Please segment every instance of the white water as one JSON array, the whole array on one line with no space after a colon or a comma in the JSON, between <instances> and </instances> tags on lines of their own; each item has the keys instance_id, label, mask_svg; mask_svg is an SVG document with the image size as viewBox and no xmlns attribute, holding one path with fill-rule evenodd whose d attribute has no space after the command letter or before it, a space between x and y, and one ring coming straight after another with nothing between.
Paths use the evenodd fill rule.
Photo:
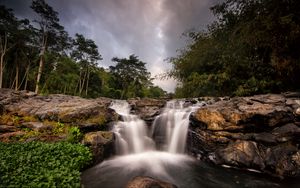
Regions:
<instances>
[{"instance_id":1,"label":"white water","mask_svg":"<svg viewBox=\"0 0 300 188\"><path fill-rule=\"evenodd\" d=\"M117 154L123 155L135 153L139 153L149 151L157 150L157 149L172 153L184 153L185 149L186 138L188 129L189 121L189 114L196 108L189 107L184 109L184 101L169 101L163 111L161 115L157 116L153 124L151 133L147 133L147 128L145 122L135 115L130 114L130 105L125 101L117 100L112 103L110 108L114 109L116 112L122 116L123 120L116 123L114 130L116 137L116 146ZM155 144L157 147L156 149Z\"/></svg>"},{"instance_id":2,"label":"white water","mask_svg":"<svg viewBox=\"0 0 300 188\"><path fill-rule=\"evenodd\" d=\"M154 139L158 141L161 149L167 151L171 153L184 153L185 149L187 133L189 124L189 117L191 113L196 107L184 107L184 101L177 101L173 100L168 102L162 114L157 117L156 118L152 126L152 135Z\"/></svg>"},{"instance_id":3,"label":"white water","mask_svg":"<svg viewBox=\"0 0 300 188\"><path fill-rule=\"evenodd\" d=\"M114 127L114 132L116 136L116 148L117 154L124 155L134 153L139 153L154 149L154 144L153 140L149 137L147 135L146 125L144 121L139 118L138 116L130 114L130 105L125 101L117 100L112 103L110 108L114 109L116 112L122 116L123 120L116 123Z\"/></svg>"}]
</instances>

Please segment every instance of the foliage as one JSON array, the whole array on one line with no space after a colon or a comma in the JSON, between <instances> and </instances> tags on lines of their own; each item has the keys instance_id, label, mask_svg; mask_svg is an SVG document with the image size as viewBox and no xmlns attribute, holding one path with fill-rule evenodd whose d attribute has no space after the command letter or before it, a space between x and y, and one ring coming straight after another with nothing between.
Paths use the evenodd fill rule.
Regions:
<instances>
[{"instance_id":1,"label":"foliage","mask_svg":"<svg viewBox=\"0 0 300 188\"><path fill-rule=\"evenodd\" d=\"M300 90L300 57L299 52L300 34L300 5L299 1L291 1L269 0L262 1L252 0L247 1L233 0L227 0L219 3L211 8L217 19L213 24L209 25L206 31L194 32L186 33L191 42L185 49L181 50L179 56L169 59L173 66L173 70L168 74L181 82L176 91L176 97L185 97L211 95L250 95L260 93L275 92L280 92L288 90Z\"/></svg>"},{"instance_id":2,"label":"foliage","mask_svg":"<svg viewBox=\"0 0 300 188\"><path fill-rule=\"evenodd\" d=\"M91 159L91 153L88 148L82 145L60 142L62 143L51 143L53 144L38 142L30 142L28 143L20 143L10 144L0 143L0 149L1 153L0 158L0 176L1 186L8 187L80 187L80 170L84 168L88 164Z\"/></svg>"},{"instance_id":3,"label":"foliage","mask_svg":"<svg viewBox=\"0 0 300 188\"><path fill-rule=\"evenodd\" d=\"M149 88L152 84L151 81L150 74L145 67L146 63L139 60L137 56L133 55L130 55L128 59L127 58L123 58L121 59L116 57L112 59L112 61L118 63L114 66L110 66L110 71L114 77L114 82L119 85L115 86L122 91L120 99L136 97L144 97L145 95L144 90Z\"/></svg>"},{"instance_id":4,"label":"foliage","mask_svg":"<svg viewBox=\"0 0 300 188\"><path fill-rule=\"evenodd\" d=\"M36 20L21 20L14 15L13 10L0 5L0 53L1 57L0 66L0 87L13 88L16 90L24 89L34 91L43 95L55 93L59 93L71 95L77 95L90 98L96 98L101 96L115 98L144 97L160 97L166 93L160 88L153 86L150 74L146 69L145 63L139 60L133 55L128 58L114 58L112 61L118 64L107 70L99 66L99 62L102 58L95 41L87 38L81 34L76 33L74 38L70 37L59 21L59 13L54 10L45 0L33 0L30 8L37 14Z\"/></svg>"},{"instance_id":5,"label":"foliage","mask_svg":"<svg viewBox=\"0 0 300 188\"><path fill-rule=\"evenodd\" d=\"M68 136L67 140L72 143L74 143L78 142L82 139L83 135L80 131L81 130L77 127L70 127L68 130Z\"/></svg>"}]
</instances>

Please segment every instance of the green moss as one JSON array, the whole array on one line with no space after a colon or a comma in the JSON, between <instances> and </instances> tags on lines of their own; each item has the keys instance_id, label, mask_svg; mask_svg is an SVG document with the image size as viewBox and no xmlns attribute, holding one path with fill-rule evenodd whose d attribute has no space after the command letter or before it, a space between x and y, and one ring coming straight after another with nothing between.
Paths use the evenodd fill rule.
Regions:
<instances>
[{"instance_id":1,"label":"green moss","mask_svg":"<svg viewBox=\"0 0 300 188\"><path fill-rule=\"evenodd\" d=\"M36 122L39 120L33 116L24 116L23 118L22 116L22 120L25 122Z\"/></svg>"},{"instance_id":2,"label":"green moss","mask_svg":"<svg viewBox=\"0 0 300 188\"><path fill-rule=\"evenodd\" d=\"M105 124L106 120L105 116L102 114L100 114L100 115L92 117L84 121L90 123L95 123L101 126L103 126Z\"/></svg>"},{"instance_id":3,"label":"green moss","mask_svg":"<svg viewBox=\"0 0 300 188\"><path fill-rule=\"evenodd\" d=\"M12 122L12 120L11 115L7 114L4 114L0 116L0 123L2 124L6 124L10 122Z\"/></svg>"}]
</instances>

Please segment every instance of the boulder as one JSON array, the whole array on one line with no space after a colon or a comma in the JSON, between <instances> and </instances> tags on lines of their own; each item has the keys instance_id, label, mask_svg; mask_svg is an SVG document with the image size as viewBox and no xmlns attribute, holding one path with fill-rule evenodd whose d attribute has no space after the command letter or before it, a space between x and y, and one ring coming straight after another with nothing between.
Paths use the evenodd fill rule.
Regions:
<instances>
[{"instance_id":1,"label":"boulder","mask_svg":"<svg viewBox=\"0 0 300 188\"><path fill-rule=\"evenodd\" d=\"M222 149L217 149L215 153L216 157L215 161L216 161L217 164L224 164L228 165L235 166L250 168L255 168L264 169L265 165L264 166L264 161L261 155L256 143L251 141L244 141L238 140L234 142L229 144L226 148Z\"/></svg>"},{"instance_id":2,"label":"boulder","mask_svg":"<svg viewBox=\"0 0 300 188\"><path fill-rule=\"evenodd\" d=\"M22 91L16 92L12 90L6 89L1 89L0 96L0 104L4 106L6 111L11 114L15 114L17 116L32 116L37 118L42 121L46 120L55 121L59 121L65 123L72 123L77 122L81 123L99 117L103 120L102 124L111 121L115 119L114 115L108 108L112 100L107 98L87 99L82 98L75 96L71 96L59 94L55 94L47 96L39 96L27 91Z\"/></svg>"},{"instance_id":3,"label":"boulder","mask_svg":"<svg viewBox=\"0 0 300 188\"><path fill-rule=\"evenodd\" d=\"M150 177L138 176L128 182L125 188L176 188L177 186L173 184L159 180Z\"/></svg>"},{"instance_id":4,"label":"boulder","mask_svg":"<svg viewBox=\"0 0 300 188\"><path fill-rule=\"evenodd\" d=\"M156 116L160 114L162 109L165 105L166 104L166 100L160 99L155 99L146 98L142 99L129 99L128 102L130 104L132 108L131 113L138 115L141 119L145 120L148 125L151 125L154 120Z\"/></svg>"},{"instance_id":5,"label":"boulder","mask_svg":"<svg viewBox=\"0 0 300 188\"><path fill-rule=\"evenodd\" d=\"M85 134L83 139L82 142L85 146L86 145L91 148L91 149L93 156L93 164L97 164L101 162L106 158L114 154L114 136L112 132L100 131L96 131L98 132L92 132Z\"/></svg>"},{"instance_id":6,"label":"boulder","mask_svg":"<svg viewBox=\"0 0 300 188\"><path fill-rule=\"evenodd\" d=\"M281 177L290 176L300 176L299 170L298 159L300 136L300 125L297 110L300 106L298 93L290 93L289 95L273 94L259 95L248 97L237 97L226 100L221 100L206 106L203 106L190 115L191 124L189 128L187 142L187 149L189 153L196 156L201 159L213 162L219 165L227 165L239 168L249 168Z\"/></svg>"}]
</instances>

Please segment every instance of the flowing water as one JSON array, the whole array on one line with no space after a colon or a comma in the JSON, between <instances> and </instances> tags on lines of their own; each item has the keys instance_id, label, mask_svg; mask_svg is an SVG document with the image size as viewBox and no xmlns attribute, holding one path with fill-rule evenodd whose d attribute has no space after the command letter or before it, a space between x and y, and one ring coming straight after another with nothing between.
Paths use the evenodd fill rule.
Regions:
<instances>
[{"instance_id":1,"label":"flowing water","mask_svg":"<svg viewBox=\"0 0 300 188\"><path fill-rule=\"evenodd\" d=\"M82 175L82 180L84 187L115 188L122 188L132 178L138 176L149 176L161 180L173 183L181 188L219 187L282 187L282 182L279 183L274 180L262 177L258 174L254 174L246 171L242 173L236 170L213 166L196 160L184 154L185 152L185 145L189 122L189 115L197 108L201 107L202 103L188 107L184 107L184 101L169 101L163 111L154 121L150 130L146 125L137 115L130 114L130 105L125 101L117 101L112 102L111 108L115 110L118 114L122 116L122 121L117 122L114 127L114 131L116 138L116 149L117 155L113 158L105 161L100 164L85 171Z\"/></svg>"}]
</instances>

